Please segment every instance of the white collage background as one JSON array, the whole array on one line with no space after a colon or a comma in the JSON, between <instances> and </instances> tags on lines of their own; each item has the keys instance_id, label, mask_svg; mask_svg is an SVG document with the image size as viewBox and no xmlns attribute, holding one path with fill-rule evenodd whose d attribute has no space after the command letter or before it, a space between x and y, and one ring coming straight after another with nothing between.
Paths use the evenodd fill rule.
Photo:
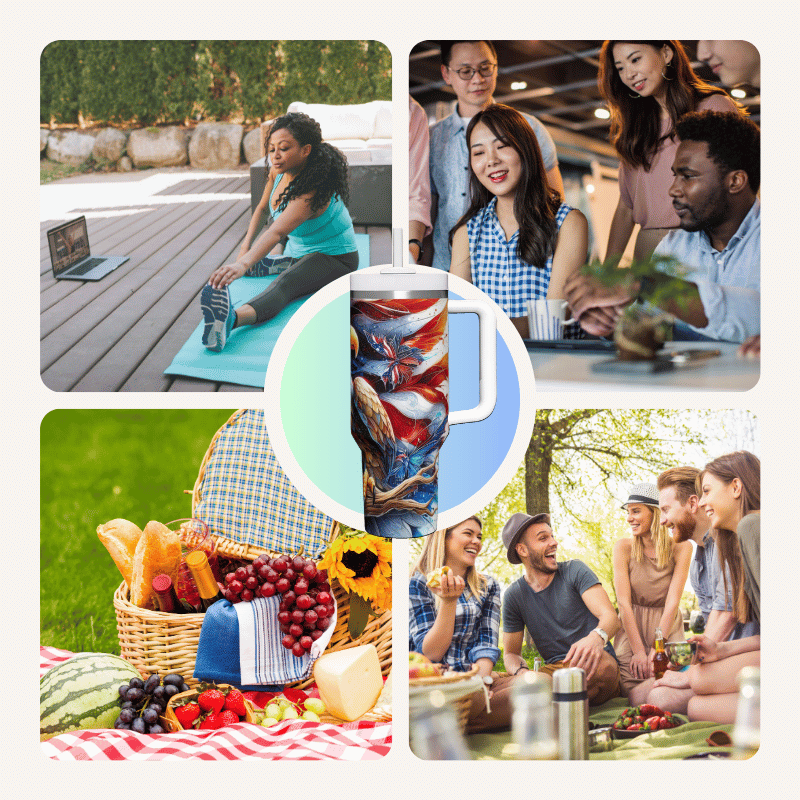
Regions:
<instances>
[{"instance_id":1,"label":"white collage background","mask_svg":"<svg viewBox=\"0 0 800 800\"><path fill-rule=\"evenodd\" d=\"M451 0L447 2L331 0L213 3L208 0L172 3L149 0L117 4L87 0L70 4L13 0L4 5L5 46L1 57L6 90L1 134L6 175L3 203L5 270L0 314L4 360L3 487L5 491L5 557L2 638L5 654L0 755L9 795L25 798L273 797L278 798L489 798L505 796L602 797L654 796L737 797L788 796L797 768L798 642L795 577L800 548L795 500L798 484L798 432L797 219L797 105L800 65L796 51L797 7L786 2L668 2L624 3L580 0L564 3ZM395 675L394 747L388 758L367 764L254 762L209 765L201 762L70 764L50 762L40 754L35 722L37 705L39 424L55 408L142 408L229 407L225 394L54 394L39 381L38 264L38 185L35 171L40 52L52 39L187 38L250 39L379 39L392 50L394 96L393 225L407 226L407 61L410 48L421 39L517 39L534 37L543 39L624 38L749 39L762 55L763 178L762 305L764 349L759 383L747 393L537 393L537 407L680 408L746 408L757 414L761 428L766 540L763 559L765 593L761 752L744 763L666 762L583 763L421 762L409 752L403 669ZM396 664L402 664L407 640L406 541L395 544L394 635ZM259 406L264 395L243 396L241 405Z\"/></svg>"}]
</instances>

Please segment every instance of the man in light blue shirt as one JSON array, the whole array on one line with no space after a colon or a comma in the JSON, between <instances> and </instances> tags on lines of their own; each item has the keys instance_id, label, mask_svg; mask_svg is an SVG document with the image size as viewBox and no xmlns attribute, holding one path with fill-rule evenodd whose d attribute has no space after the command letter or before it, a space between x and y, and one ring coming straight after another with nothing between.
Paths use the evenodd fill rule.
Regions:
<instances>
[{"instance_id":1,"label":"man in light blue shirt","mask_svg":"<svg viewBox=\"0 0 800 800\"><path fill-rule=\"evenodd\" d=\"M433 267L444 270L450 269L449 233L469 206L469 157L466 139L466 130L472 117L492 103L496 84L497 58L492 42L484 41L441 41L442 55L441 73L444 81L453 88L458 100L451 115L432 126L430 130L430 164L431 190L437 211L433 234L434 252ZM563 196L563 184L558 165L555 146L549 133L536 118L524 114L537 138L550 185Z\"/></svg>"},{"instance_id":2,"label":"man in light blue shirt","mask_svg":"<svg viewBox=\"0 0 800 800\"><path fill-rule=\"evenodd\" d=\"M657 247L655 253L676 258L684 270L681 275L686 283L683 302L676 299L658 304L703 337L739 342L760 332L760 202L757 196L760 183L760 135L758 127L741 114L705 111L686 114L675 126L680 140L672 170L675 177L669 193L680 222L680 229L670 232ZM664 278L663 273L655 272L640 280L631 279L620 285L606 287L590 276L577 274L568 280L565 289L573 313L587 332L599 335L609 335L622 311L637 296L645 299Z\"/></svg>"}]
</instances>

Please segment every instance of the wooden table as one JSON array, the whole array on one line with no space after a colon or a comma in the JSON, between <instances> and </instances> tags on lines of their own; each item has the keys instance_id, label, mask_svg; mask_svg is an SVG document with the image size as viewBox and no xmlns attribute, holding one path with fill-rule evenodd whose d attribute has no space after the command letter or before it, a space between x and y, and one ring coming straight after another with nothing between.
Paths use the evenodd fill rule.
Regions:
<instances>
[{"instance_id":1,"label":"wooden table","mask_svg":"<svg viewBox=\"0 0 800 800\"><path fill-rule=\"evenodd\" d=\"M666 347L667 352L715 348L721 351L721 356L700 363L676 368L672 371L655 374L641 375L596 372L591 369L593 364L613 357L612 353L584 352L556 350L528 350L535 376L537 391L670 391L747 391L758 382L761 362L741 359L736 354L737 344L706 342L671 342Z\"/></svg>"},{"instance_id":2,"label":"wooden table","mask_svg":"<svg viewBox=\"0 0 800 800\"><path fill-rule=\"evenodd\" d=\"M186 168L77 176L41 186L40 264L41 374L45 386L56 391L254 391L253 388L162 374L202 318L198 298L213 269L236 256L250 220L250 177L246 165L237 171L203 172ZM128 255L130 260L98 282L56 281L52 276L46 230L82 214L86 215L92 253L103 255ZM378 263L390 252L388 228L384 237L370 229L371 262Z\"/></svg>"}]
</instances>

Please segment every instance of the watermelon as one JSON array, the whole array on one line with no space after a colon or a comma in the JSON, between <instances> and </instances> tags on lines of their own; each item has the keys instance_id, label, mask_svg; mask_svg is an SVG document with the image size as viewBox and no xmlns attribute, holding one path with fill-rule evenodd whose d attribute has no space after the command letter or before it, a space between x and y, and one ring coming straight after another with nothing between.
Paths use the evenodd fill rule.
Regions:
<instances>
[{"instance_id":1,"label":"watermelon","mask_svg":"<svg viewBox=\"0 0 800 800\"><path fill-rule=\"evenodd\" d=\"M120 710L119 686L129 682L132 677L140 677L139 672L128 662L114 655L98 653L78 653L71 659L50 669L40 680L40 740L45 740L62 733L84 729L112 728Z\"/></svg>"}]
</instances>

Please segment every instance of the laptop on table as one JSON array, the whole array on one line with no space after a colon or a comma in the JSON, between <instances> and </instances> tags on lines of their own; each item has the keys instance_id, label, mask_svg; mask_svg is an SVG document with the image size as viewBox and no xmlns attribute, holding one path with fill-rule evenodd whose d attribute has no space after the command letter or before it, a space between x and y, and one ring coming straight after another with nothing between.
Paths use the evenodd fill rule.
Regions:
<instances>
[{"instance_id":1,"label":"laptop on table","mask_svg":"<svg viewBox=\"0 0 800 800\"><path fill-rule=\"evenodd\" d=\"M57 226L47 232L53 275L56 280L70 280L93 281L99 280L112 271L129 260L128 256L91 256L85 215Z\"/></svg>"}]
</instances>

